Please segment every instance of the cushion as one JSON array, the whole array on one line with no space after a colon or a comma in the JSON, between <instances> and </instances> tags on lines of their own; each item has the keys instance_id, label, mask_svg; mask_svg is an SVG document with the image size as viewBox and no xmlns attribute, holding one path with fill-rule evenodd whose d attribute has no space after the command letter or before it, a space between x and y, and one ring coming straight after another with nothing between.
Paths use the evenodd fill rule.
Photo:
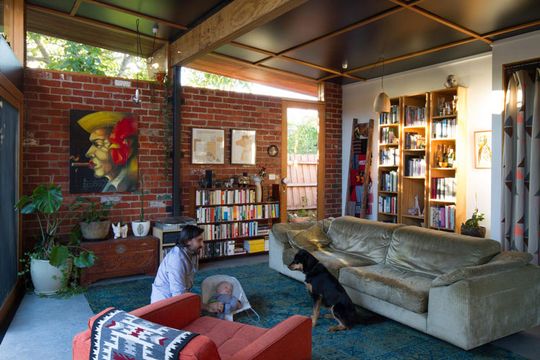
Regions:
<instances>
[{"instance_id":1,"label":"cushion","mask_svg":"<svg viewBox=\"0 0 540 360\"><path fill-rule=\"evenodd\" d=\"M500 252L500 245L497 241L422 228L414 226L406 226L394 230L385 263L401 268L434 276L438 276L463 267L480 265L487 262Z\"/></svg>"},{"instance_id":2,"label":"cushion","mask_svg":"<svg viewBox=\"0 0 540 360\"><path fill-rule=\"evenodd\" d=\"M338 250L366 257L377 263L383 262L386 256L389 243L390 243L393 231L403 225L391 224L352 217L350 216L343 216L335 219L330 225L328 232L328 236L332 239L331 247Z\"/></svg>"},{"instance_id":3,"label":"cushion","mask_svg":"<svg viewBox=\"0 0 540 360\"><path fill-rule=\"evenodd\" d=\"M531 261L533 257L531 254L523 252L511 252L503 252L497 255L489 262L485 264L477 266L464 267L439 276L433 280L432 286L438 287L439 286L446 286L454 283L458 281L468 279L473 277L485 275L497 272L505 271L525 266Z\"/></svg>"},{"instance_id":4,"label":"cushion","mask_svg":"<svg viewBox=\"0 0 540 360\"><path fill-rule=\"evenodd\" d=\"M305 230L291 230L287 231L288 240L290 245L294 248L299 249L304 249L310 251L314 251L329 245L331 241L329 237L323 231L321 225L316 224Z\"/></svg>"},{"instance_id":5,"label":"cushion","mask_svg":"<svg viewBox=\"0 0 540 360\"><path fill-rule=\"evenodd\" d=\"M311 252L329 271L331 273L338 279L340 269L347 267L352 267L372 265L375 263L371 260L366 258L343 252L326 248Z\"/></svg>"},{"instance_id":6,"label":"cushion","mask_svg":"<svg viewBox=\"0 0 540 360\"><path fill-rule=\"evenodd\" d=\"M427 312L429 290L433 279L433 277L398 268L384 264L376 264L376 265L360 267L350 267L341 269L339 279L340 283L358 291L417 313L423 313Z\"/></svg>"},{"instance_id":7,"label":"cushion","mask_svg":"<svg viewBox=\"0 0 540 360\"><path fill-rule=\"evenodd\" d=\"M203 316L194 321L184 328L189 331L195 332L206 336L212 340L216 345L220 356L222 360L228 359L232 359L235 353L247 346L268 331L268 329L261 328L236 322L226 321L211 317Z\"/></svg>"},{"instance_id":8,"label":"cushion","mask_svg":"<svg viewBox=\"0 0 540 360\"><path fill-rule=\"evenodd\" d=\"M284 244L288 244L287 231L292 230L304 230L312 226L313 224L311 221L306 223L278 223L273 225L272 228L271 233L276 240Z\"/></svg>"}]
</instances>

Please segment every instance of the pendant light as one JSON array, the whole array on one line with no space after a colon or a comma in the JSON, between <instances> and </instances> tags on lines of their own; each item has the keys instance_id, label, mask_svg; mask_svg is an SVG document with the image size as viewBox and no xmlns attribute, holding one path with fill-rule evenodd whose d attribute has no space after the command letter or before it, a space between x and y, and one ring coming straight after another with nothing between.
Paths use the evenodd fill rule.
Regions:
<instances>
[{"instance_id":1,"label":"pendant light","mask_svg":"<svg viewBox=\"0 0 540 360\"><path fill-rule=\"evenodd\" d=\"M373 107L374 112L378 113L382 113L384 112L389 113L391 108L390 98L389 97L384 91L384 85L383 81L384 77L384 60L382 60L382 64L381 87L381 91L374 100Z\"/></svg>"}]
</instances>

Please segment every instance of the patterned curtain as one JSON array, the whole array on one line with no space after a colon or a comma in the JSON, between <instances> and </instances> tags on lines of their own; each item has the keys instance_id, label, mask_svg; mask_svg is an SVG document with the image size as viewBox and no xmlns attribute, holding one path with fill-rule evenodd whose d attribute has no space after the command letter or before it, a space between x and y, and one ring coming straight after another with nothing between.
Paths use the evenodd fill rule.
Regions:
<instances>
[{"instance_id":1,"label":"patterned curtain","mask_svg":"<svg viewBox=\"0 0 540 360\"><path fill-rule=\"evenodd\" d=\"M503 177L504 183L503 212L503 221L504 230L503 249L528 252L532 254L534 263L538 264L539 260L540 202L540 69L536 69L534 73L534 80L526 70L519 70L512 74L507 87L504 120L503 149Z\"/></svg>"}]
</instances>

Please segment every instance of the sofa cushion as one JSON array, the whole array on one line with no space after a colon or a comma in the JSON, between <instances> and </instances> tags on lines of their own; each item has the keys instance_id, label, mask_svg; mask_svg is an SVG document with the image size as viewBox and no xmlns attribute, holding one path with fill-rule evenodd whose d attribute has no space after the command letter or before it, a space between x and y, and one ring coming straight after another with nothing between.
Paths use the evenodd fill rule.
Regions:
<instances>
[{"instance_id":1,"label":"sofa cushion","mask_svg":"<svg viewBox=\"0 0 540 360\"><path fill-rule=\"evenodd\" d=\"M294 257L298 251L298 249L290 247L285 249L284 248L282 259L283 257L283 264L286 266L290 265L294 258Z\"/></svg>"},{"instance_id":2,"label":"sofa cushion","mask_svg":"<svg viewBox=\"0 0 540 360\"><path fill-rule=\"evenodd\" d=\"M379 263L384 261L389 243L390 243L393 231L403 225L391 224L361 219L349 216L343 216L335 219L330 225L328 232L328 236L332 239L331 247L338 250L354 254L363 256L370 259L375 263Z\"/></svg>"},{"instance_id":3,"label":"sofa cushion","mask_svg":"<svg viewBox=\"0 0 540 360\"><path fill-rule=\"evenodd\" d=\"M417 313L427 313L428 297L433 277L398 268L384 264L376 264L376 265L360 267L350 267L341 269L339 279L340 283L358 291Z\"/></svg>"},{"instance_id":4,"label":"sofa cushion","mask_svg":"<svg viewBox=\"0 0 540 360\"><path fill-rule=\"evenodd\" d=\"M311 252L329 271L331 273L337 278L339 277L339 273L341 268L348 267L356 267L372 265L375 263L373 261L364 257L327 248L326 248Z\"/></svg>"},{"instance_id":5,"label":"sofa cushion","mask_svg":"<svg viewBox=\"0 0 540 360\"><path fill-rule=\"evenodd\" d=\"M500 244L496 241L433 230L412 226L407 226L396 229L393 234L386 259L387 264L400 267L404 269L436 276L449 272L462 267L484 264L500 252Z\"/></svg>"},{"instance_id":6,"label":"sofa cushion","mask_svg":"<svg viewBox=\"0 0 540 360\"><path fill-rule=\"evenodd\" d=\"M329 245L331 241L327 234L322 230L322 226L318 223L305 230L291 230L287 231L288 240L290 245L294 248L299 249L304 249L310 251L314 251Z\"/></svg>"},{"instance_id":7,"label":"sofa cushion","mask_svg":"<svg viewBox=\"0 0 540 360\"><path fill-rule=\"evenodd\" d=\"M284 244L288 244L287 231L292 230L304 230L310 227L315 223L311 222L306 222L304 223L277 223L272 226L271 233L276 240Z\"/></svg>"},{"instance_id":8,"label":"sofa cushion","mask_svg":"<svg viewBox=\"0 0 540 360\"><path fill-rule=\"evenodd\" d=\"M224 321L213 317L203 316L184 327L186 330L198 333L207 336L216 344L221 360L232 359L233 355L250 344L269 330L236 322Z\"/></svg>"}]
</instances>

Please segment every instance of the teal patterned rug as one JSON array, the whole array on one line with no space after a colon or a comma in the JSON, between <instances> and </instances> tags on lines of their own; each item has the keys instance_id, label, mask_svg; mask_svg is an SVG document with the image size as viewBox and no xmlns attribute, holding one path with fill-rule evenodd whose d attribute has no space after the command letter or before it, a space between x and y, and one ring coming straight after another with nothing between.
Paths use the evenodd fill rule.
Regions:
<instances>
[{"instance_id":1,"label":"teal patterned rug","mask_svg":"<svg viewBox=\"0 0 540 360\"><path fill-rule=\"evenodd\" d=\"M510 359L524 359L518 355L489 344L468 352L442 341L391 320L385 320L369 325L359 325L349 331L328 334L327 328L334 324L334 320L321 318L313 333L313 359L338 359L342 360L357 359ZM269 269L265 263L254 265L199 271L193 291L200 294L200 283L207 276L218 274L226 274L236 277L241 283L253 308L260 314L260 322L246 312L235 317L235 321L268 328L294 314L311 316L311 300L303 284ZM127 311L149 304L152 278L143 279L90 287L85 295L94 313L111 306Z\"/></svg>"}]
</instances>

